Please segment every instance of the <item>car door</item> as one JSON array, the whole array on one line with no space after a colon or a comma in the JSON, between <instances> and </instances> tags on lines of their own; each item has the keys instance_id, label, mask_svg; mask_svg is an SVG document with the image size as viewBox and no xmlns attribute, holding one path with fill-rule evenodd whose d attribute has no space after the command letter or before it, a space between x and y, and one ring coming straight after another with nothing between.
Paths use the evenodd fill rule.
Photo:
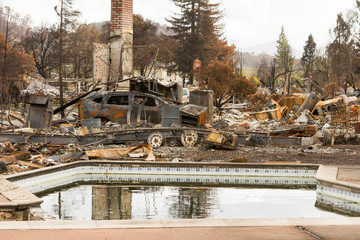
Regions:
<instances>
[{"instance_id":1,"label":"car door","mask_svg":"<svg viewBox=\"0 0 360 240\"><path fill-rule=\"evenodd\" d=\"M132 110L132 119L139 123L140 122L146 122L150 123L157 124L161 123L161 116L162 112L161 111L162 101L158 98L154 96L147 94L135 94L134 97L134 102Z\"/></svg>"},{"instance_id":2,"label":"car door","mask_svg":"<svg viewBox=\"0 0 360 240\"><path fill-rule=\"evenodd\" d=\"M118 92L120 93L109 93L103 104L101 113L104 118L106 118L112 122L123 124L128 124L128 118L130 98L129 93L125 92L122 93Z\"/></svg>"},{"instance_id":3,"label":"car door","mask_svg":"<svg viewBox=\"0 0 360 240\"><path fill-rule=\"evenodd\" d=\"M102 94L94 93L80 102L79 109L79 119L81 120L85 120L97 118L101 118L101 110L104 97Z\"/></svg>"}]
</instances>

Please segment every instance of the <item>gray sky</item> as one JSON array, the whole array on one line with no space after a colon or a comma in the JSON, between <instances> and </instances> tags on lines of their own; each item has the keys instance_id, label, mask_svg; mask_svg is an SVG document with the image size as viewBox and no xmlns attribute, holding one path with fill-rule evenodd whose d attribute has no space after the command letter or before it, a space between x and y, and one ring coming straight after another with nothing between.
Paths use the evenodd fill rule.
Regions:
<instances>
[{"instance_id":1,"label":"gray sky","mask_svg":"<svg viewBox=\"0 0 360 240\"><path fill-rule=\"evenodd\" d=\"M223 20L225 28L224 32L229 42L235 44L240 48L245 48L271 42L275 42L278 38L282 24L285 28L285 32L293 48L302 51L308 36L312 33L318 46L324 46L330 41L329 29L335 25L336 18L337 14L351 8L355 5L355 0L241 0L220 0L225 16ZM3 5L9 6L22 15L30 15L35 25L46 25L56 22L56 16L53 8L60 0L1 0ZM160 23L166 23L165 18L169 17L176 9L170 0L134 0L134 12L142 15L147 18ZM75 8L82 12L82 20L88 22L110 20L110 0L73 0Z\"/></svg>"}]
</instances>

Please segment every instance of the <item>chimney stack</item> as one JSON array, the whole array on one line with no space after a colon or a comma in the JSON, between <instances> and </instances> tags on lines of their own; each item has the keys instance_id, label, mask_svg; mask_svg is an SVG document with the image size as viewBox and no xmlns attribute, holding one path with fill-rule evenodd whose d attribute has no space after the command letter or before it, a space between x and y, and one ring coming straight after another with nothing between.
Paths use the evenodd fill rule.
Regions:
<instances>
[{"instance_id":1,"label":"chimney stack","mask_svg":"<svg viewBox=\"0 0 360 240\"><path fill-rule=\"evenodd\" d=\"M110 36L110 59L111 63L110 78L110 82L114 82L120 80L126 79L132 77L133 73L133 0L111 0L111 13ZM125 82L119 85L120 89L127 90L129 89L129 82Z\"/></svg>"}]
</instances>

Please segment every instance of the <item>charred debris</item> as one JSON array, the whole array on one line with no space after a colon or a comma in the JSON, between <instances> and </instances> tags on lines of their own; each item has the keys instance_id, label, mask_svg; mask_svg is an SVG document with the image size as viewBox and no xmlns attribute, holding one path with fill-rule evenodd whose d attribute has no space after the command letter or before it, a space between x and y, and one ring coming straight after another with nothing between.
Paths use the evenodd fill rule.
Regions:
<instances>
[{"instance_id":1,"label":"charred debris","mask_svg":"<svg viewBox=\"0 0 360 240\"><path fill-rule=\"evenodd\" d=\"M63 107L55 108L55 104L58 93L57 89L39 82L32 83L23 93L26 97L27 109L25 115L15 110L6 111L6 119L1 127L0 140L0 173L13 173L81 160L101 159L120 160L172 161L165 152L152 150L165 145L169 147L180 145L188 149L202 143L212 148L234 150L243 145L253 146L262 145L279 145L296 146L317 144L330 145L344 143L358 143L360 131L359 112L360 101L358 97L343 94L331 99L323 99L315 93L286 96L272 95L267 102L263 104L265 96L256 94L238 104L232 103L224 107L220 113L213 109L213 96L211 91L191 90L189 103L184 104L182 98L183 91L182 86L176 83L164 83L155 79L133 78L130 81L130 90L120 92L110 91L104 92L97 88L71 99ZM66 110L66 118L59 118L60 112Z\"/></svg>"}]
</instances>

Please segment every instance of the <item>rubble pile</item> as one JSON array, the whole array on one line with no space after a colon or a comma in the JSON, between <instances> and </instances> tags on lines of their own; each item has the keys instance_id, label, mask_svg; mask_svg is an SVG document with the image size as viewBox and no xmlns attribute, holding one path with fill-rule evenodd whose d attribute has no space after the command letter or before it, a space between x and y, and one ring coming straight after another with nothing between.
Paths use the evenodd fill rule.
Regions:
<instances>
[{"instance_id":1,"label":"rubble pile","mask_svg":"<svg viewBox=\"0 0 360 240\"><path fill-rule=\"evenodd\" d=\"M155 156L152 147L144 144L133 147L119 146L107 146L101 145L96 147L84 146L78 146L71 144L64 146L52 146L48 144L38 145L40 144L21 144L13 145L10 143L0 143L0 173L6 173L10 174L48 167L76 161L103 159L111 160L152 161L164 161L161 154Z\"/></svg>"},{"instance_id":2,"label":"rubble pile","mask_svg":"<svg viewBox=\"0 0 360 240\"><path fill-rule=\"evenodd\" d=\"M213 113L212 98L210 91L197 92L197 97L190 97L190 104L181 103L182 88L176 84L161 84L154 80L150 81L136 78L131 81L130 92L102 92L97 88L74 99L65 105L53 110L58 90L39 82L32 83L23 93L27 95L28 110L25 116L15 110L6 112L6 120L8 124L1 125L0 142L0 174L10 174L77 161L100 159L128 161L210 161L216 158L232 162L245 162L249 160L241 154L258 154L259 158L267 154L283 154L302 156L345 153L330 146L337 144L358 144L360 140L360 123L359 119L360 101L358 97L343 94L331 99L324 99L315 93L305 94L295 94L291 96L254 94L245 101L226 105L218 112ZM59 113L67 109L66 118L59 118ZM357 152L344 152L351 155Z\"/></svg>"},{"instance_id":3,"label":"rubble pile","mask_svg":"<svg viewBox=\"0 0 360 240\"><path fill-rule=\"evenodd\" d=\"M359 131L359 111L360 101L356 96L349 97L345 95L341 95L337 98L321 101L319 97L314 94L311 94L306 97L302 96L290 96L284 97L277 101L272 99L260 109L257 104L252 108L245 108L241 109L228 107L221 114L216 116L214 127L220 130L231 131L241 134L264 134L270 136L276 136L279 131L281 136L295 137L304 136L312 137L311 136L327 145L351 143L359 143L360 138ZM254 112L253 109L261 111ZM309 134L310 128L312 132Z\"/></svg>"}]
</instances>

